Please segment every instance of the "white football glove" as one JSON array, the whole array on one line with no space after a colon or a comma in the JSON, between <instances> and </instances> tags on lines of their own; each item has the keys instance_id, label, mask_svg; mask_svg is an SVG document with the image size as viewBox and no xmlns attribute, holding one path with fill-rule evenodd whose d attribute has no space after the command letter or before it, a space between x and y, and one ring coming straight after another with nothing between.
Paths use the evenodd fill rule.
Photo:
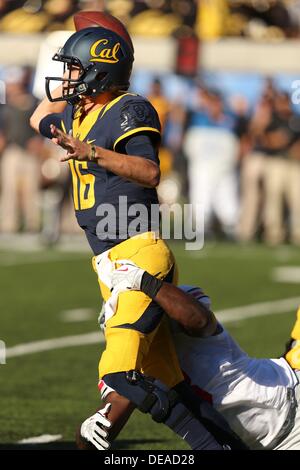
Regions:
<instances>
[{"instance_id":1,"label":"white football glove","mask_svg":"<svg viewBox=\"0 0 300 470\"><path fill-rule=\"evenodd\" d=\"M109 441L107 439L108 434L107 430L111 427L111 423L106 416L109 411L111 407L111 403L108 403L104 408L96 412L95 414L88 418L82 423L80 432L82 437L92 444L99 450L105 450L109 449L110 445Z\"/></svg>"},{"instance_id":2,"label":"white football glove","mask_svg":"<svg viewBox=\"0 0 300 470\"><path fill-rule=\"evenodd\" d=\"M120 267L112 271L111 278L111 284L114 292L116 290L119 292L130 290L134 290L139 291L141 287L141 283L143 275L145 271L137 266L136 264L129 260L117 260L116 262Z\"/></svg>"},{"instance_id":3,"label":"white football glove","mask_svg":"<svg viewBox=\"0 0 300 470\"><path fill-rule=\"evenodd\" d=\"M145 271L137 266L136 264L129 260L118 260L113 263L110 272L110 277L111 295L105 304L104 309L104 317L105 315L104 327L105 329L105 324L109 319L113 317L117 309L118 303L119 294L124 291L133 290L140 291L142 277ZM119 268L114 268L115 264L119 265ZM99 275L100 279L102 277Z\"/></svg>"}]
</instances>

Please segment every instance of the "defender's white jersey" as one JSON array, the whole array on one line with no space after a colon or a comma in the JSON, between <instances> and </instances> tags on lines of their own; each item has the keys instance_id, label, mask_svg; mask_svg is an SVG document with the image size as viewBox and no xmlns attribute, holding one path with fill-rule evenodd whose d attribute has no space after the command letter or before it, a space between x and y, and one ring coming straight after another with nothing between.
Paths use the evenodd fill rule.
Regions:
<instances>
[{"instance_id":1,"label":"defender's white jersey","mask_svg":"<svg viewBox=\"0 0 300 470\"><path fill-rule=\"evenodd\" d=\"M193 338L182 333L175 327L173 333L176 348L182 369L191 380L191 384L199 387L209 393L212 397L212 403L224 416L234 431L253 449L274 448L290 423L289 417L292 412L291 390L295 387L298 382L297 377L284 359L260 359L250 358L238 345L224 328L220 334L207 338Z\"/></svg>"}]
</instances>

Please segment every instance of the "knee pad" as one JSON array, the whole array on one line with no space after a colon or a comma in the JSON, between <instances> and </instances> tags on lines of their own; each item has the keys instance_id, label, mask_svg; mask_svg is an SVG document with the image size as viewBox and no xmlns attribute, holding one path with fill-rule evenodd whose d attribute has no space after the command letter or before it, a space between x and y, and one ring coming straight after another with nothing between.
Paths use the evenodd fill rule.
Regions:
<instances>
[{"instance_id":1,"label":"knee pad","mask_svg":"<svg viewBox=\"0 0 300 470\"><path fill-rule=\"evenodd\" d=\"M150 413L154 421L161 423L166 421L177 402L178 404L178 395L174 390L170 390L160 381L151 377L148 377L134 370L126 372L122 372L105 375L104 380L106 385L135 404L138 409L144 413Z\"/></svg>"}]
</instances>

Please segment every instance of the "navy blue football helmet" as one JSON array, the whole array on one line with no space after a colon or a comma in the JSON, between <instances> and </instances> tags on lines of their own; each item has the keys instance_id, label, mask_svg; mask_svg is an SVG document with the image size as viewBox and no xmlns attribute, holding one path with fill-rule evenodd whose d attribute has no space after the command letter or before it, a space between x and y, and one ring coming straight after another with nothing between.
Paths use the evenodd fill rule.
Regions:
<instances>
[{"instance_id":1,"label":"navy blue football helmet","mask_svg":"<svg viewBox=\"0 0 300 470\"><path fill-rule=\"evenodd\" d=\"M64 65L64 77L46 77L46 92L47 96L50 101L67 101L73 104L77 103L83 96L96 96L105 91L127 90L130 84L129 80L131 74L134 58L132 49L128 43L120 36L114 32L105 28L99 27L89 27L76 32L70 37L62 48L53 56L53 60L62 62ZM62 85L62 96L54 98L51 93L50 87L51 81L59 81ZM72 78L72 72L79 69L79 75L77 79Z\"/></svg>"}]
</instances>

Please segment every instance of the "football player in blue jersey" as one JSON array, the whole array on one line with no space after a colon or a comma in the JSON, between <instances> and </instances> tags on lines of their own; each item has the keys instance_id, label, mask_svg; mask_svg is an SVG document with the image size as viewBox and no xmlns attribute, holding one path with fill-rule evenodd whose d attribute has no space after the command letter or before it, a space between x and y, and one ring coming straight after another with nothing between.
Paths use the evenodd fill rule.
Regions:
<instances>
[{"instance_id":1,"label":"football player in blue jersey","mask_svg":"<svg viewBox=\"0 0 300 470\"><path fill-rule=\"evenodd\" d=\"M156 188L160 177L158 150L160 139L160 124L156 111L145 98L127 91L134 58L132 46L112 30L100 27L90 27L74 33L52 59L65 65L63 77L46 77L46 97L39 105L31 118L31 126L67 151L62 161L68 161L72 175L74 205L77 219L94 253L93 264L96 273L103 269L105 258L116 262L121 259L129 259L157 278L157 286L150 285L148 295L143 292L124 292L119 297L116 311L106 323L106 347L99 364L99 378L117 391L118 399L115 403L123 402L123 422L134 406L151 415L154 420L164 423L187 442L194 449L245 448L231 431L224 420L205 403L194 397L192 390L184 380L179 364L163 309L152 300L154 290L158 287L160 280L176 283L175 260L167 245L159 236L159 227L153 224L151 217L152 206L158 204ZM124 215L123 198L140 213L139 227L135 234L131 230L137 214L129 211ZM99 281L102 296L106 302L111 294L109 284ZM114 424L114 402L112 397L106 411L110 421ZM59 86L53 90L53 81L59 82ZM198 403L191 412L190 403ZM116 433L112 426L111 434Z\"/></svg>"}]
</instances>

